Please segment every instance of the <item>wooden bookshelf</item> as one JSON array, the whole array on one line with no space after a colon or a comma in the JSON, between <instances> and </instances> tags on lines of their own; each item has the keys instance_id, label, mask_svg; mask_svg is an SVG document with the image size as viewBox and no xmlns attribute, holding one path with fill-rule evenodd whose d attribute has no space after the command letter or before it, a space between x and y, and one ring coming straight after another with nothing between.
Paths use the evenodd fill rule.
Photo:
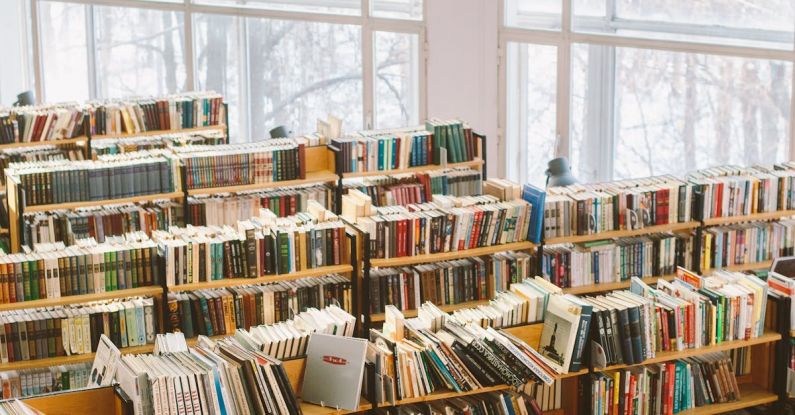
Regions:
<instances>
[{"instance_id":1,"label":"wooden bookshelf","mask_svg":"<svg viewBox=\"0 0 795 415\"><path fill-rule=\"evenodd\" d=\"M740 272L758 270L772 267L773 260L767 260L769 261L755 262L756 263L738 264L729 266L721 268L711 268L702 272L702 274L707 275L710 273L721 270L736 272Z\"/></svg>"},{"instance_id":2,"label":"wooden bookshelf","mask_svg":"<svg viewBox=\"0 0 795 415\"><path fill-rule=\"evenodd\" d=\"M735 411L754 406L772 403L778 400L778 396L762 387L754 384L739 384L741 399L731 402L706 405L677 413L679 415L709 415Z\"/></svg>"},{"instance_id":3,"label":"wooden bookshelf","mask_svg":"<svg viewBox=\"0 0 795 415\"><path fill-rule=\"evenodd\" d=\"M446 169L447 168L462 168L466 167L471 168L480 168L484 165L484 161L480 159L476 159L471 161L456 163L451 163L444 165L430 165L411 167L403 169L383 170L379 170L360 172L348 172L342 173L342 179L365 177L402 174L423 172Z\"/></svg>"},{"instance_id":4,"label":"wooden bookshelf","mask_svg":"<svg viewBox=\"0 0 795 415\"><path fill-rule=\"evenodd\" d=\"M328 266L304 270L286 274L264 276L257 278L233 278L179 285L169 287L169 291L192 291L196 290L218 288L239 286L274 282L321 276L328 274L343 273L348 273L353 271L353 267L348 264Z\"/></svg>"},{"instance_id":5,"label":"wooden bookshelf","mask_svg":"<svg viewBox=\"0 0 795 415\"><path fill-rule=\"evenodd\" d=\"M24 142L4 144L0 144L0 150L19 148L33 147L49 145L68 145L87 142L88 138L85 136L81 136L69 139L51 140L40 141Z\"/></svg>"},{"instance_id":6,"label":"wooden bookshelf","mask_svg":"<svg viewBox=\"0 0 795 415\"><path fill-rule=\"evenodd\" d=\"M575 287L565 288L563 289L564 293L580 295L617 290L628 289L630 286L630 280L608 283L593 284ZM669 275L660 276L641 278L645 283L650 284L656 283L659 279L663 279L667 281L673 280L676 276L674 273Z\"/></svg>"},{"instance_id":7,"label":"wooden bookshelf","mask_svg":"<svg viewBox=\"0 0 795 415\"><path fill-rule=\"evenodd\" d=\"M50 298L35 300L0 304L0 311L24 309L42 307L50 307L84 303L104 300L143 296L161 296L164 290L159 286L149 286L136 288L97 293Z\"/></svg>"},{"instance_id":8,"label":"wooden bookshelf","mask_svg":"<svg viewBox=\"0 0 795 415\"><path fill-rule=\"evenodd\" d=\"M94 200L43 205L25 206L24 211L26 213L43 212L57 210L66 210L89 207L117 204L132 203L166 199L176 199L184 197L183 193L179 191L174 192L145 195L114 199Z\"/></svg>"},{"instance_id":9,"label":"wooden bookshelf","mask_svg":"<svg viewBox=\"0 0 795 415\"><path fill-rule=\"evenodd\" d=\"M782 211L778 211L759 213L748 215L713 218L706 219L702 222L704 226L712 226L755 221L764 221L780 219L786 217L795 215L795 210L784 210Z\"/></svg>"},{"instance_id":10,"label":"wooden bookshelf","mask_svg":"<svg viewBox=\"0 0 795 415\"><path fill-rule=\"evenodd\" d=\"M53 366L67 365L77 363L89 362L93 361L95 353L74 355L32 360L12 362L8 363L0 364L0 370L4 371L25 369L42 368ZM145 344L147 345L123 348L119 348L122 354L136 354L151 353L155 344Z\"/></svg>"},{"instance_id":11,"label":"wooden bookshelf","mask_svg":"<svg viewBox=\"0 0 795 415\"><path fill-rule=\"evenodd\" d=\"M660 363L717 352L727 351L739 348L777 342L782 338L781 334L774 332L766 332L761 336L747 340L735 340L723 342L715 345L679 351L670 351L658 352L654 358L646 360L638 364L629 365L625 364L609 366L603 369L598 369L606 371L621 369L629 367L639 366Z\"/></svg>"},{"instance_id":12,"label":"wooden bookshelf","mask_svg":"<svg viewBox=\"0 0 795 415\"><path fill-rule=\"evenodd\" d=\"M318 171L316 172L306 172L306 179L289 180L231 186L214 187L206 188L191 189L187 190L187 194L191 196L202 195L212 195L222 193L231 193L248 191L263 190L276 188L309 184L335 182L338 180L338 176L330 171Z\"/></svg>"},{"instance_id":13,"label":"wooden bookshelf","mask_svg":"<svg viewBox=\"0 0 795 415\"><path fill-rule=\"evenodd\" d=\"M620 230L603 232L587 235L580 235L552 238L545 240L545 244L549 245L567 243L580 243L610 239L619 238L635 237L657 233L670 232L674 232L697 229L701 224L695 220L689 222L650 226L639 229L629 230Z\"/></svg>"},{"instance_id":14,"label":"wooden bookshelf","mask_svg":"<svg viewBox=\"0 0 795 415\"><path fill-rule=\"evenodd\" d=\"M212 130L219 130L226 131L227 126L223 124L213 125L189 128L185 129L165 130L156 130L133 133L105 134L101 135L92 135L90 140L124 139L129 138L151 136L174 134L179 134Z\"/></svg>"},{"instance_id":15,"label":"wooden bookshelf","mask_svg":"<svg viewBox=\"0 0 795 415\"><path fill-rule=\"evenodd\" d=\"M477 301L464 302L458 304L444 305L438 306L439 309L445 312L451 312L459 309L476 307L480 305L485 305L489 303L489 300L481 300ZM376 314L371 314L371 322L381 322L385 320L385 313L378 313ZM412 310L408 310L402 311L403 315L407 318L417 317L418 310L414 309Z\"/></svg>"},{"instance_id":16,"label":"wooden bookshelf","mask_svg":"<svg viewBox=\"0 0 795 415\"><path fill-rule=\"evenodd\" d=\"M535 248L537 246L530 242L524 241L477 248L431 254L418 255L384 259L370 259L370 267L393 267L451 260L492 254L512 250L527 250Z\"/></svg>"},{"instance_id":17,"label":"wooden bookshelf","mask_svg":"<svg viewBox=\"0 0 795 415\"><path fill-rule=\"evenodd\" d=\"M124 413L122 399L112 386L107 387L89 388L65 391L58 391L36 397L22 398L29 406L48 415L71 415L75 414L88 415L130 415Z\"/></svg>"}]
</instances>

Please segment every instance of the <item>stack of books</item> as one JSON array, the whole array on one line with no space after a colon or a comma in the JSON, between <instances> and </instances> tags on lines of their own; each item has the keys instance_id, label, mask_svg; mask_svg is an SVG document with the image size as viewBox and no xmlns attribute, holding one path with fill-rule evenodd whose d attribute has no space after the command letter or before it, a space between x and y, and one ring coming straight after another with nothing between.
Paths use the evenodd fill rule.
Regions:
<instances>
[{"instance_id":1,"label":"stack of books","mask_svg":"<svg viewBox=\"0 0 795 415\"><path fill-rule=\"evenodd\" d=\"M690 222L692 194L691 185L672 176L661 176L646 178L584 185L578 184L562 187L549 188L544 211L544 234L546 239L579 235L589 235L607 231L640 229L648 226Z\"/></svg>"},{"instance_id":2,"label":"stack of books","mask_svg":"<svg viewBox=\"0 0 795 415\"><path fill-rule=\"evenodd\" d=\"M258 215L261 208L269 209L279 217L284 217L298 214L300 212L307 212L308 201L315 201L325 208L331 206L332 190L325 184L314 184L303 186L283 187L275 189L241 192L233 194L227 193L189 197L187 214L189 223L193 225L210 226L234 225L238 222Z\"/></svg>"},{"instance_id":3,"label":"stack of books","mask_svg":"<svg viewBox=\"0 0 795 415\"><path fill-rule=\"evenodd\" d=\"M0 144L24 143L68 139L85 135L85 113L83 107L75 103L66 103L62 104L16 107L0 111Z\"/></svg>"},{"instance_id":4,"label":"stack of books","mask_svg":"<svg viewBox=\"0 0 795 415\"><path fill-rule=\"evenodd\" d=\"M32 248L43 243L63 242L67 245L74 245L78 239L92 238L101 243L108 237L117 236L140 231L150 235L153 230L164 230L182 221L178 219L179 204L168 200L139 203L115 204L69 210L56 210L45 213L29 213L24 215L23 228L23 244Z\"/></svg>"},{"instance_id":5,"label":"stack of books","mask_svg":"<svg viewBox=\"0 0 795 415\"><path fill-rule=\"evenodd\" d=\"M646 413L667 415L679 413L691 409L717 403L723 403L735 401L741 398L737 380L732 367L732 361L726 353L712 353L701 356L652 365L642 366L625 370L591 374L584 389L589 396L592 409L591 413L607 414Z\"/></svg>"},{"instance_id":6,"label":"stack of books","mask_svg":"<svg viewBox=\"0 0 795 415\"><path fill-rule=\"evenodd\" d=\"M65 365L42 368L26 369L15 371L0 372L0 382L2 382L2 399L11 399L39 395L57 391L65 391L84 388L88 384L91 367L91 363L77 363L75 364Z\"/></svg>"},{"instance_id":7,"label":"stack of books","mask_svg":"<svg viewBox=\"0 0 795 415\"><path fill-rule=\"evenodd\" d=\"M5 322L4 329L0 334L0 362L8 363L90 353L96 351L100 336L104 334L111 339L114 344L121 348L146 345L153 342L157 331L157 320L154 315L154 300L150 297L113 300L83 304L0 312L0 318Z\"/></svg>"},{"instance_id":8,"label":"stack of books","mask_svg":"<svg viewBox=\"0 0 795 415\"><path fill-rule=\"evenodd\" d=\"M147 151L108 156L103 156L97 161L75 161L61 160L19 163L12 163L6 170L6 175L15 177L18 181L21 189L25 191L27 205L31 206L86 201L96 201L175 192L180 188L179 182L178 165L175 159L162 150Z\"/></svg>"},{"instance_id":9,"label":"stack of books","mask_svg":"<svg viewBox=\"0 0 795 415\"><path fill-rule=\"evenodd\" d=\"M320 214L306 213L284 218L276 218L269 210L262 210L269 215L238 222L237 227L195 226L184 228L173 227L168 231L154 231L152 237L158 244L165 262L167 283L170 288L179 285L234 278L256 278L268 275L286 274L320 267L344 264L349 253L346 225L330 212L320 209Z\"/></svg>"},{"instance_id":10,"label":"stack of books","mask_svg":"<svg viewBox=\"0 0 795 415\"><path fill-rule=\"evenodd\" d=\"M79 240L76 245L67 248L62 243L50 244L42 244L37 251L29 253L21 253L0 257L0 303L14 303L49 298L58 298L67 296L107 292L149 286L158 285L160 280L157 263L157 245L143 235L137 234L124 237L113 237L100 244L92 239Z\"/></svg>"},{"instance_id":11,"label":"stack of books","mask_svg":"<svg viewBox=\"0 0 795 415\"><path fill-rule=\"evenodd\" d=\"M351 280L339 275L333 274L320 277L302 279L266 284L199 290L181 293L168 292L168 318L170 331L182 331L187 338L199 335L213 336L234 334L238 328L249 330L249 327L285 321L302 311L312 308L322 309L333 304L338 304L348 312L352 312Z\"/></svg>"},{"instance_id":12,"label":"stack of books","mask_svg":"<svg viewBox=\"0 0 795 415\"><path fill-rule=\"evenodd\" d=\"M374 216L357 218L356 223L370 234L371 258L393 258L456 251L523 241L527 241L532 206L523 200L502 201L492 196L453 197L436 195L430 203L414 205L377 208Z\"/></svg>"},{"instance_id":13,"label":"stack of books","mask_svg":"<svg viewBox=\"0 0 795 415\"><path fill-rule=\"evenodd\" d=\"M225 108L223 104L223 99L219 94L212 92L193 92L161 97L112 100L90 103L87 110L90 114L92 135L105 135L134 134L148 131L169 130L177 130L200 127L220 125L225 122Z\"/></svg>"},{"instance_id":14,"label":"stack of books","mask_svg":"<svg viewBox=\"0 0 795 415\"><path fill-rule=\"evenodd\" d=\"M301 414L301 409L282 362L260 351L250 350L231 342L219 342L213 347L202 344L185 352L168 353L160 355L126 355L121 357L116 376L123 390L131 397L136 413L172 413L285 414Z\"/></svg>"},{"instance_id":15,"label":"stack of books","mask_svg":"<svg viewBox=\"0 0 795 415\"><path fill-rule=\"evenodd\" d=\"M155 149L160 149L190 145L215 145L226 144L228 139L224 131L217 129L206 130L166 133L158 135L134 136L128 136L117 138L107 138L100 140L92 140L91 144L91 148L94 154L99 155L116 154Z\"/></svg>"},{"instance_id":16,"label":"stack of books","mask_svg":"<svg viewBox=\"0 0 795 415\"><path fill-rule=\"evenodd\" d=\"M305 146L292 139L273 139L252 143L209 146L196 145L171 148L181 161L186 172L186 189L196 189L259 184L280 181L306 179Z\"/></svg>"},{"instance_id":17,"label":"stack of books","mask_svg":"<svg viewBox=\"0 0 795 415\"><path fill-rule=\"evenodd\" d=\"M467 168L452 168L423 172L364 177L347 181L344 184L345 189L356 189L368 195L371 199L373 205L379 207L386 206L415 204L429 202L433 195L472 196L482 194L481 175L479 171Z\"/></svg>"},{"instance_id":18,"label":"stack of books","mask_svg":"<svg viewBox=\"0 0 795 415\"><path fill-rule=\"evenodd\" d=\"M712 269L729 267L735 265L757 263L771 260L780 257L793 255L795 251L795 220L789 219L784 219L776 222L763 222L738 224L727 226L707 228L702 234L701 247L701 271Z\"/></svg>"},{"instance_id":19,"label":"stack of books","mask_svg":"<svg viewBox=\"0 0 795 415\"><path fill-rule=\"evenodd\" d=\"M541 260L542 274L553 283L564 288L626 281L635 276L644 278L674 274L677 266L691 267L692 263L694 245L693 236L669 233L662 233L633 238L597 241L574 245L551 245L544 248Z\"/></svg>"}]
</instances>

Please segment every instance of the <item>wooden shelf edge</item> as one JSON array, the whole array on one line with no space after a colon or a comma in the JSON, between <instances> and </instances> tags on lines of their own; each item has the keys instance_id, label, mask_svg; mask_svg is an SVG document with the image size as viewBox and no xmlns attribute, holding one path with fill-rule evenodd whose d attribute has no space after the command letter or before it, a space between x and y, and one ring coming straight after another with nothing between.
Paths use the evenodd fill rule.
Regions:
<instances>
[{"instance_id":1,"label":"wooden shelf edge","mask_svg":"<svg viewBox=\"0 0 795 415\"><path fill-rule=\"evenodd\" d=\"M712 272L723 270L727 271L738 272L750 271L768 268L772 267L773 260L752 263L731 265L726 267L720 268L711 268L703 272L702 274L706 275Z\"/></svg>"},{"instance_id":2,"label":"wooden shelf edge","mask_svg":"<svg viewBox=\"0 0 795 415\"><path fill-rule=\"evenodd\" d=\"M476 306L488 304L490 300L480 300L476 301L465 302L457 304L447 305L438 306L439 309L445 312L449 312L454 311L459 309L476 307ZM375 314L371 314L370 318L371 322L380 322L385 320L385 313L377 313ZM410 310L406 310L402 311L403 315L408 318L416 317L418 313L417 309Z\"/></svg>"},{"instance_id":3,"label":"wooden shelf edge","mask_svg":"<svg viewBox=\"0 0 795 415\"><path fill-rule=\"evenodd\" d=\"M320 171L318 172L308 172L305 179L267 182L263 183L229 186L188 189L187 192L189 196L208 195L212 195L220 193L231 193L247 191L264 190L281 187L295 186L307 184L321 183L337 181L340 177L330 171Z\"/></svg>"},{"instance_id":4,"label":"wooden shelf edge","mask_svg":"<svg viewBox=\"0 0 795 415\"><path fill-rule=\"evenodd\" d=\"M274 275L270 275L257 278L237 278L225 279L203 282L186 284L169 287L169 291L192 291L204 289L229 287L250 285L257 284L281 281L293 280L303 278L316 277L328 274L353 272L353 267L349 264L322 267L305 270L287 274Z\"/></svg>"},{"instance_id":5,"label":"wooden shelf edge","mask_svg":"<svg viewBox=\"0 0 795 415\"><path fill-rule=\"evenodd\" d=\"M703 222L704 226L713 226L746 222L759 221L772 220L795 215L795 210L782 210L784 211L779 211L759 213L749 215L721 217L705 219Z\"/></svg>"},{"instance_id":6,"label":"wooden shelf edge","mask_svg":"<svg viewBox=\"0 0 795 415\"><path fill-rule=\"evenodd\" d=\"M700 226L700 223L696 221L677 223L661 225L655 225L639 229L629 230L620 230L603 232L587 235L581 235L551 238L545 241L545 245L550 245L566 243L579 243L618 238L632 237L664 232L669 232L694 229Z\"/></svg>"},{"instance_id":7,"label":"wooden shelf edge","mask_svg":"<svg viewBox=\"0 0 795 415\"><path fill-rule=\"evenodd\" d=\"M158 286L149 286L98 293L85 294L70 296L65 296L57 298L50 298L35 300L0 304L0 311L24 309L43 307L48 307L72 304L77 304L112 299L142 296L154 296L163 294L162 287Z\"/></svg>"},{"instance_id":8,"label":"wooden shelf edge","mask_svg":"<svg viewBox=\"0 0 795 415\"><path fill-rule=\"evenodd\" d=\"M81 142L85 142L89 139L85 136L81 136L75 138L56 140L49 140L41 141L25 142L2 144L0 146L0 150L16 148L32 147L48 145L62 145L75 144Z\"/></svg>"},{"instance_id":9,"label":"wooden shelf edge","mask_svg":"<svg viewBox=\"0 0 795 415\"><path fill-rule=\"evenodd\" d=\"M427 402L452 398L467 396L511 389L511 387L507 385L499 385L495 386L484 387L474 390L458 392L452 391L439 391L433 392L427 395L399 400L393 404L389 403L379 404L379 407L387 407L398 406L422 402Z\"/></svg>"},{"instance_id":10,"label":"wooden shelf edge","mask_svg":"<svg viewBox=\"0 0 795 415\"><path fill-rule=\"evenodd\" d=\"M739 385L741 398L737 401L731 402L712 404L694 408L679 412L677 415L709 415L735 411L753 406L766 404L774 402L778 400L778 396L774 393L754 384Z\"/></svg>"},{"instance_id":11,"label":"wooden shelf edge","mask_svg":"<svg viewBox=\"0 0 795 415\"><path fill-rule=\"evenodd\" d=\"M629 288L631 280L615 282L585 285L576 287L563 288L564 293L577 295L603 292ZM676 277L675 274L668 274L670 275L647 277L641 279L647 284L654 283L659 279L663 279L667 281L671 281Z\"/></svg>"},{"instance_id":12,"label":"wooden shelf edge","mask_svg":"<svg viewBox=\"0 0 795 415\"><path fill-rule=\"evenodd\" d=\"M172 130L154 130L135 133L106 134L100 135L94 135L90 138L93 140L121 139L151 136L173 134L177 134L213 130L219 130L226 131L226 125L222 124L218 125L213 125Z\"/></svg>"},{"instance_id":13,"label":"wooden shelf edge","mask_svg":"<svg viewBox=\"0 0 795 415\"><path fill-rule=\"evenodd\" d=\"M15 362L0 364L0 371L18 370L27 369L41 368L93 361L95 353L87 353L78 355L64 356L42 359ZM151 353L155 344L145 344L147 345L129 347L120 349L122 354L136 354Z\"/></svg>"},{"instance_id":14,"label":"wooden shelf edge","mask_svg":"<svg viewBox=\"0 0 795 415\"><path fill-rule=\"evenodd\" d=\"M162 199L172 199L181 198L185 195L181 192L171 192L156 194L144 195L115 199L98 200L74 202L69 202L54 204L26 206L23 211L26 213L43 212L57 210L66 210L84 207L89 207L105 205L110 205L140 202Z\"/></svg>"},{"instance_id":15,"label":"wooden shelf edge","mask_svg":"<svg viewBox=\"0 0 795 415\"><path fill-rule=\"evenodd\" d=\"M686 349L682 351L659 352L656 357L644 361L638 364L629 365L625 364L609 366L603 369L594 369L600 371L609 371L644 365L661 363L679 359L697 356L710 353L724 351L761 344L777 342L782 338L781 333L771 332L767 332L759 337L747 340L736 340L728 341L715 345L692 349Z\"/></svg>"},{"instance_id":16,"label":"wooden shelf edge","mask_svg":"<svg viewBox=\"0 0 795 415\"><path fill-rule=\"evenodd\" d=\"M479 158L471 161L456 163L450 163L446 165L430 165L411 167L403 169L383 170L379 170L359 172L347 172L341 174L343 179L367 177L370 176L377 176L392 175L430 171L446 169L447 168L475 167L482 166L485 162Z\"/></svg>"},{"instance_id":17,"label":"wooden shelf edge","mask_svg":"<svg viewBox=\"0 0 795 415\"><path fill-rule=\"evenodd\" d=\"M535 248L536 245L527 241L523 241L477 248L431 254L382 259L371 259L370 262L371 267L392 267L443 261L485 255L512 250L526 250Z\"/></svg>"},{"instance_id":18,"label":"wooden shelf edge","mask_svg":"<svg viewBox=\"0 0 795 415\"><path fill-rule=\"evenodd\" d=\"M302 413L306 415L342 415L367 411L372 410L373 405L367 401L364 397L360 397L360 403L358 409L354 410L346 410L342 409L338 410L330 407L325 407L315 404L301 401L300 404Z\"/></svg>"}]
</instances>

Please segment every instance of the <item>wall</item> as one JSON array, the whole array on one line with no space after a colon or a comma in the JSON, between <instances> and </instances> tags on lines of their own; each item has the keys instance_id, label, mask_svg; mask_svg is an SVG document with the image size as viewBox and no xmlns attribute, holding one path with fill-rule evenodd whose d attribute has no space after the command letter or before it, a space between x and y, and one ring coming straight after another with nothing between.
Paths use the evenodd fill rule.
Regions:
<instances>
[{"instance_id":1,"label":"wall","mask_svg":"<svg viewBox=\"0 0 795 415\"><path fill-rule=\"evenodd\" d=\"M428 53L427 84L427 113L429 117L448 118L456 117L468 121L478 131L487 135L488 147L488 175L496 177L498 170L497 144L498 140L498 0L425 0L427 4L427 31Z\"/></svg>"},{"instance_id":2,"label":"wall","mask_svg":"<svg viewBox=\"0 0 795 415\"><path fill-rule=\"evenodd\" d=\"M0 64L0 106L10 106L16 99L17 94L33 86L26 74L26 46L27 39L19 35L25 33L23 25L27 18L27 13L22 0L2 0L2 9L0 9L0 39L3 39L3 60Z\"/></svg>"}]
</instances>

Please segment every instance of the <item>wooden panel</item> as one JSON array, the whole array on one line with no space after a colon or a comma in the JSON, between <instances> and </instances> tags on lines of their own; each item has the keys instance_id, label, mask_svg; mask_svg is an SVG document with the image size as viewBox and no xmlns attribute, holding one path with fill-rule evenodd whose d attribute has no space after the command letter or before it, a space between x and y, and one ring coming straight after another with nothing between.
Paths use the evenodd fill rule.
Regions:
<instances>
[{"instance_id":1,"label":"wooden panel","mask_svg":"<svg viewBox=\"0 0 795 415\"><path fill-rule=\"evenodd\" d=\"M663 232L674 232L678 231L691 230L699 227L700 223L695 220L690 222L678 223L650 226L639 229L629 230L621 230L601 232L589 235L579 235L546 239L544 244L549 245L565 243L578 243L603 240L607 239L633 237L637 236L646 235Z\"/></svg>"},{"instance_id":2,"label":"wooden panel","mask_svg":"<svg viewBox=\"0 0 795 415\"><path fill-rule=\"evenodd\" d=\"M306 165L306 170L307 174L311 172L325 171L334 172L333 165L329 166L329 158L328 153L332 154L332 161L333 159L333 152L324 145L322 146L316 146L306 147L305 153Z\"/></svg>"},{"instance_id":3,"label":"wooden panel","mask_svg":"<svg viewBox=\"0 0 795 415\"><path fill-rule=\"evenodd\" d=\"M292 385L293 389L297 395L300 394L306 362L306 358L301 358L299 359L295 359L287 360L283 361L283 366Z\"/></svg>"},{"instance_id":4,"label":"wooden panel","mask_svg":"<svg viewBox=\"0 0 795 415\"><path fill-rule=\"evenodd\" d=\"M102 388L81 390L79 391L70 391L43 396L25 399L25 403L47 415L72 415L76 414L85 415L101 415L120 414L117 410L119 407L113 387L104 387Z\"/></svg>"},{"instance_id":5,"label":"wooden panel","mask_svg":"<svg viewBox=\"0 0 795 415\"><path fill-rule=\"evenodd\" d=\"M533 348L538 350L540 341L541 333L543 329L543 323L536 323L532 324L524 325L505 329L503 330L525 342Z\"/></svg>"}]
</instances>

